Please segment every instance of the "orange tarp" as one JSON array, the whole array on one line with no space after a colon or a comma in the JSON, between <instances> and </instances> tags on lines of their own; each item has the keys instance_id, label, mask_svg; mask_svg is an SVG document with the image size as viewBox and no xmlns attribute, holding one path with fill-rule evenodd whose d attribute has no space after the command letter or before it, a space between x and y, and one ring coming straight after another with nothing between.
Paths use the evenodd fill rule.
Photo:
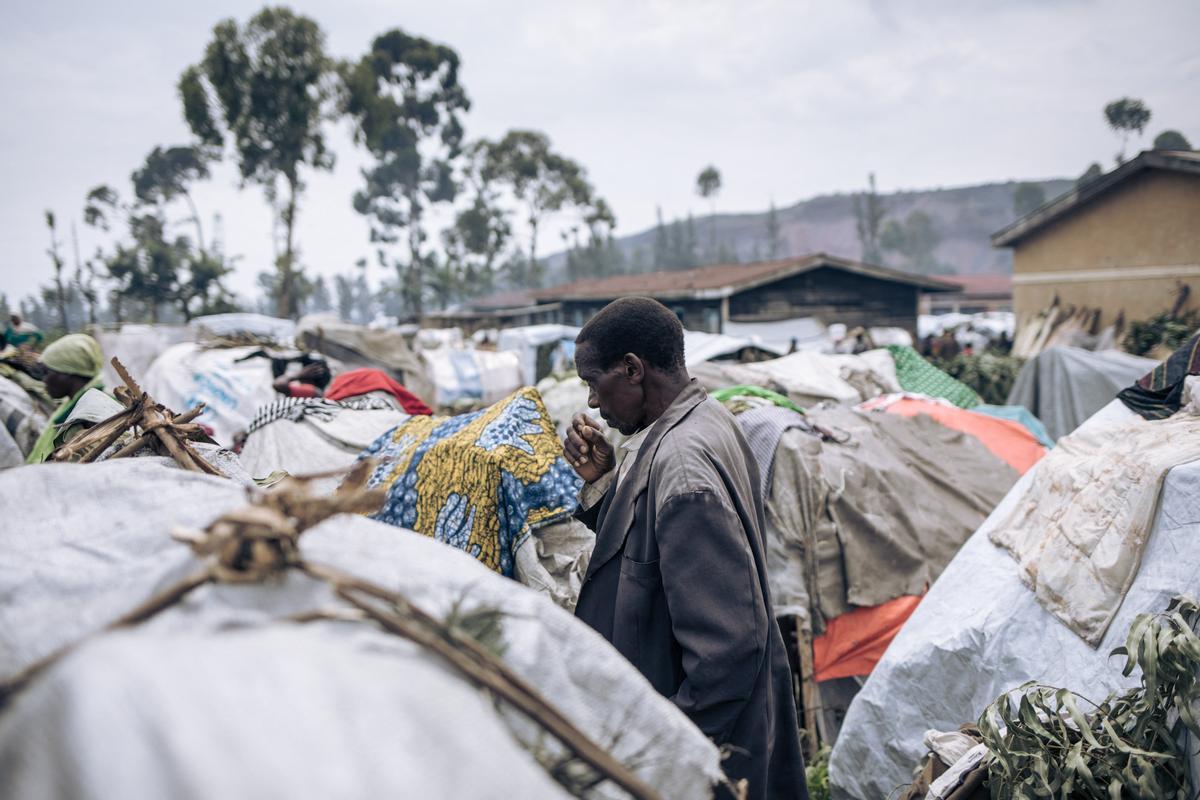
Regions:
<instances>
[{"instance_id":1,"label":"orange tarp","mask_svg":"<svg viewBox=\"0 0 1200 800\"><path fill-rule=\"evenodd\" d=\"M885 410L889 413L895 413L910 417L919 414L927 414L946 427L966 433L978 439L994 454L1022 475L1044 455L1046 450L1024 426L1015 421L998 418L937 402L916 398L904 397L885 404ZM882 403L868 402L861 406L868 409L878 407Z\"/></svg>"},{"instance_id":2,"label":"orange tarp","mask_svg":"<svg viewBox=\"0 0 1200 800\"><path fill-rule=\"evenodd\" d=\"M869 675L892 640L922 599L915 596L902 596L878 606L856 608L829 621L825 633L813 640L814 676L817 682L838 678Z\"/></svg>"}]
</instances>

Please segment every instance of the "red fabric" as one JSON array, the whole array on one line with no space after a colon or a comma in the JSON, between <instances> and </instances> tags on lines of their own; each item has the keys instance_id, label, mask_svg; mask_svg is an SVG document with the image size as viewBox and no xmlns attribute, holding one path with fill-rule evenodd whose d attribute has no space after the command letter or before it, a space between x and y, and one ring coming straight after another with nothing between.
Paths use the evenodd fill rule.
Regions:
<instances>
[{"instance_id":1,"label":"red fabric","mask_svg":"<svg viewBox=\"0 0 1200 800\"><path fill-rule=\"evenodd\" d=\"M325 398L336 401L377 391L384 391L395 397L405 412L414 415L432 415L432 410L425 403L381 370L368 368L362 368L342 373L333 379L325 394Z\"/></svg>"},{"instance_id":2,"label":"red fabric","mask_svg":"<svg viewBox=\"0 0 1200 800\"><path fill-rule=\"evenodd\" d=\"M946 427L966 433L978 439L991 452L1023 476L1047 451L1034 436L1020 423L918 398L905 397L886 405L886 412L911 417L920 414L927 414ZM871 409L880 405L880 400L864 402L861 407Z\"/></svg>"},{"instance_id":3,"label":"red fabric","mask_svg":"<svg viewBox=\"0 0 1200 800\"><path fill-rule=\"evenodd\" d=\"M287 384L288 396L295 398L312 398L319 397L320 394L316 387L310 384L296 381L292 381Z\"/></svg>"},{"instance_id":4,"label":"red fabric","mask_svg":"<svg viewBox=\"0 0 1200 800\"><path fill-rule=\"evenodd\" d=\"M878 606L856 608L829 621L825 633L813 640L814 676L817 682L838 678L869 675L895 636L922 599L916 596L902 596Z\"/></svg>"}]
</instances>

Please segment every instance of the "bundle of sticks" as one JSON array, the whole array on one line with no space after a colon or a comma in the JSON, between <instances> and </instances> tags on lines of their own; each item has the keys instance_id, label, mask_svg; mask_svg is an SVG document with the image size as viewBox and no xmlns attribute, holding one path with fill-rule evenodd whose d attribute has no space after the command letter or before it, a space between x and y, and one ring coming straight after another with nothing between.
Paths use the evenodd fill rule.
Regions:
<instances>
[{"instance_id":1,"label":"bundle of sticks","mask_svg":"<svg viewBox=\"0 0 1200 800\"><path fill-rule=\"evenodd\" d=\"M49 456L49 461L88 463L97 459L128 432L132 431L134 436L108 458L129 457L148 447L172 458L184 469L225 477L223 473L200 455L193 445L193 441L211 441L201 426L193 421L204 411L204 405L200 404L184 413L176 414L157 401L141 388L115 356L110 362L125 385L114 388L114 396L126 409L102 421L58 448Z\"/></svg>"}]
</instances>

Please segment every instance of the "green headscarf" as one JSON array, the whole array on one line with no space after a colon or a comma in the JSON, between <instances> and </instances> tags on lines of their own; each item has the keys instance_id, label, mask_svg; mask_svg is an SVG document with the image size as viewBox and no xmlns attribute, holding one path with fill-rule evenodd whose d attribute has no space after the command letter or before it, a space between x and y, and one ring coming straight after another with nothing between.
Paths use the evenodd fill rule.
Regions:
<instances>
[{"instance_id":1,"label":"green headscarf","mask_svg":"<svg viewBox=\"0 0 1200 800\"><path fill-rule=\"evenodd\" d=\"M97 376L101 371L103 363L103 354L99 343L91 336L84 334L69 334L48 345L40 357L44 366L57 372L90 378Z\"/></svg>"},{"instance_id":2,"label":"green headscarf","mask_svg":"<svg viewBox=\"0 0 1200 800\"><path fill-rule=\"evenodd\" d=\"M49 345L42 354L41 361L46 368L62 373L91 379L71 397L62 403L54 413L26 459L27 464L43 463L58 445L59 426L70 414L81 397L91 388L102 389L103 383L100 375L103 359L102 349L95 339L85 334L69 334Z\"/></svg>"}]
</instances>

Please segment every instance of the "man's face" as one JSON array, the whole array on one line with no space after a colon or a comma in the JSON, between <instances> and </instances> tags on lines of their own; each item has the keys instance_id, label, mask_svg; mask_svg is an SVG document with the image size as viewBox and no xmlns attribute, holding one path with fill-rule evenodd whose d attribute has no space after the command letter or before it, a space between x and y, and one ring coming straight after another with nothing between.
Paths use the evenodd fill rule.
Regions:
<instances>
[{"instance_id":1,"label":"man's face","mask_svg":"<svg viewBox=\"0 0 1200 800\"><path fill-rule=\"evenodd\" d=\"M47 392L52 398L61 398L71 396L76 390L77 379L73 376L52 370L46 367L43 381Z\"/></svg>"},{"instance_id":2,"label":"man's face","mask_svg":"<svg viewBox=\"0 0 1200 800\"><path fill-rule=\"evenodd\" d=\"M643 428L645 395L642 387L643 367L636 355L620 360L607 369L601 367L591 346L585 342L577 347L575 357L577 372L589 389L588 404L590 408L597 409L605 422L625 435L630 435ZM631 358L635 363L629 364L627 358Z\"/></svg>"}]
</instances>

